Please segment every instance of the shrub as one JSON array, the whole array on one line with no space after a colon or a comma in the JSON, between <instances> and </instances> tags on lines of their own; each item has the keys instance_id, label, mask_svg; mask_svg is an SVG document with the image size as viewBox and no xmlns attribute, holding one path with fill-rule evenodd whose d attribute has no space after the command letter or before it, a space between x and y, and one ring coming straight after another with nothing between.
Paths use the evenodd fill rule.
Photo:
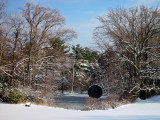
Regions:
<instances>
[{"instance_id":1,"label":"shrub","mask_svg":"<svg viewBox=\"0 0 160 120\"><path fill-rule=\"evenodd\" d=\"M9 103L16 104L24 101L25 95L25 94L21 92L21 91L16 88L13 88L9 89L11 88L6 88L4 93L2 97L3 102L8 102Z\"/></svg>"},{"instance_id":2,"label":"shrub","mask_svg":"<svg viewBox=\"0 0 160 120\"><path fill-rule=\"evenodd\" d=\"M87 110L92 110L101 109L101 101L95 98L90 97L86 99L85 102L85 106Z\"/></svg>"},{"instance_id":3,"label":"shrub","mask_svg":"<svg viewBox=\"0 0 160 120\"><path fill-rule=\"evenodd\" d=\"M27 102L27 101L30 102L37 104L42 104L53 105L55 102L54 97L53 99L54 95L54 94L49 92L44 94L44 92L43 91L35 90L30 87L25 87L19 86L19 90L22 91L24 92L22 93L25 93L24 101Z\"/></svg>"},{"instance_id":4,"label":"shrub","mask_svg":"<svg viewBox=\"0 0 160 120\"><path fill-rule=\"evenodd\" d=\"M87 110L104 110L112 108L112 109L118 106L119 106L120 102L118 100L119 96L118 98L118 95L113 94L111 95L106 98L101 100L94 98L87 98L85 101L85 105Z\"/></svg>"},{"instance_id":5,"label":"shrub","mask_svg":"<svg viewBox=\"0 0 160 120\"><path fill-rule=\"evenodd\" d=\"M4 93L4 89L8 86L6 82L6 79L1 77L0 78L0 101L2 101L3 93Z\"/></svg>"},{"instance_id":6,"label":"shrub","mask_svg":"<svg viewBox=\"0 0 160 120\"><path fill-rule=\"evenodd\" d=\"M159 88L156 92L156 95L160 95L160 90Z\"/></svg>"},{"instance_id":7,"label":"shrub","mask_svg":"<svg viewBox=\"0 0 160 120\"><path fill-rule=\"evenodd\" d=\"M3 86L0 82L0 96L2 94L3 88Z\"/></svg>"},{"instance_id":8,"label":"shrub","mask_svg":"<svg viewBox=\"0 0 160 120\"><path fill-rule=\"evenodd\" d=\"M120 96L119 100L123 103L127 103L134 102L136 101L137 95L132 95L134 94L127 92L129 91L123 91Z\"/></svg>"},{"instance_id":9,"label":"shrub","mask_svg":"<svg viewBox=\"0 0 160 120\"><path fill-rule=\"evenodd\" d=\"M23 93L25 93L24 101L26 101L38 103L42 103L42 95L40 91L32 89L29 87L19 87L20 92L21 91L23 91Z\"/></svg>"},{"instance_id":10,"label":"shrub","mask_svg":"<svg viewBox=\"0 0 160 120\"><path fill-rule=\"evenodd\" d=\"M0 101L2 101L2 94L3 90L3 86L0 82Z\"/></svg>"},{"instance_id":11,"label":"shrub","mask_svg":"<svg viewBox=\"0 0 160 120\"><path fill-rule=\"evenodd\" d=\"M160 89L154 88L152 89L144 89L139 91L139 98L144 99L144 100L148 98L156 95L160 95Z\"/></svg>"},{"instance_id":12,"label":"shrub","mask_svg":"<svg viewBox=\"0 0 160 120\"><path fill-rule=\"evenodd\" d=\"M3 88L3 91L0 97L0 101L6 102L14 104L25 102L31 102L35 104L42 104L53 105L55 102L54 98L53 93L47 93L45 94L41 91L36 90L32 89L30 88L32 87L25 87L19 86L19 88L8 88L10 87Z\"/></svg>"},{"instance_id":13,"label":"shrub","mask_svg":"<svg viewBox=\"0 0 160 120\"><path fill-rule=\"evenodd\" d=\"M116 94L112 94L110 95L106 98L102 100L102 107L103 105L105 109L113 108L111 109L113 109L117 107L117 105L118 107L120 103L118 99L119 99L119 96Z\"/></svg>"}]
</instances>

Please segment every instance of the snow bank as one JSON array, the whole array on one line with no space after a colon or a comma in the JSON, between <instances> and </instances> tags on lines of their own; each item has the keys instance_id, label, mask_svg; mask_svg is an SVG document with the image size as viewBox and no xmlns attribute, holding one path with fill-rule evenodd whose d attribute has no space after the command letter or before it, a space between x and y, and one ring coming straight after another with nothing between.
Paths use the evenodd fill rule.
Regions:
<instances>
[{"instance_id":1,"label":"snow bank","mask_svg":"<svg viewBox=\"0 0 160 120\"><path fill-rule=\"evenodd\" d=\"M58 108L50 107L39 106L33 105L30 107L25 107L25 105L20 104L20 105L0 103L0 120L126 120L127 119L132 120L160 120L160 96L156 96L146 100L140 100L137 102L133 104L124 105L115 109L105 110L86 111L68 110Z\"/></svg>"}]
</instances>

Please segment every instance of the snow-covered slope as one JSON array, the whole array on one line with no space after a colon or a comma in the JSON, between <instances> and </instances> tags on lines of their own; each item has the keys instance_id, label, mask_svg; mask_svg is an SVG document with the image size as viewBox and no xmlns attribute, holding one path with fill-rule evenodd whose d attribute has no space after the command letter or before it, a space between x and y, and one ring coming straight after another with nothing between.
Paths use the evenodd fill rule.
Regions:
<instances>
[{"instance_id":1,"label":"snow-covered slope","mask_svg":"<svg viewBox=\"0 0 160 120\"><path fill-rule=\"evenodd\" d=\"M68 110L58 108L50 107L39 106L33 105L30 107L25 107L25 105L20 104L20 105L0 103L0 120L127 120L160 120L160 96L156 96L146 100L137 100L137 102L133 104L124 105L115 109L105 110L86 111Z\"/></svg>"}]
</instances>

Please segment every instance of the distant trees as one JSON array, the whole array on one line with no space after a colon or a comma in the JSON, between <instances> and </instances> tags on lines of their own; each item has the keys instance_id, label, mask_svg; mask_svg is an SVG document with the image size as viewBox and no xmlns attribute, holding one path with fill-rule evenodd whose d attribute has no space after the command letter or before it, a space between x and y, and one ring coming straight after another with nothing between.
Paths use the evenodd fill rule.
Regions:
<instances>
[{"instance_id":1,"label":"distant trees","mask_svg":"<svg viewBox=\"0 0 160 120\"><path fill-rule=\"evenodd\" d=\"M84 60L88 60L89 63L94 62L98 59L98 52L96 51L90 50L90 49L86 47L85 48L81 47L78 43L78 45L72 47L73 54L77 60L84 59Z\"/></svg>"},{"instance_id":2,"label":"distant trees","mask_svg":"<svg viewBox=\"0 0 160 120\"><path fill-rule=\"evenodd\" d=\"M53 54L51 55L55 54L60 55L64 55L70 52L70 47L69 46L65 44L65 41L60 39L61 38L53 38L49 39L49 46L47 47L45 47L45 49L48 55L49 54Z\"/></svg>"},{"instance_id":3,"label":"distant trees","mask_svg":"<svg viewBox=\"0 0 160 120\"><path fill-rule=\"evenodd\" d=\"M94 36L96 40L98 45L102 48L108 49L109 44L112 44L115 52L117 55L119 59L119 61L122 67L128 74L127 80L133 80L138 86L136 87L141 88L143 85L143 88L150 87L155 87L155 82L156 80L160 81L158 76L159 72L159 45L160 23L159 25L160 19L160 12L159 8L148 8L144 6L128 9L118 8L114 11L115 10L110 10L107 15L101 16L98 18L102 25L96 28L95 31ZM152 84L148 85L146 84L146 80L148 81L149 80Z\"/></svg>"},{"instance_id":4,"label":"distant trees","mask_svg":"<svg viewBox=\"0 0 160 120\"><path fill-rule=\"evenodd\" d=\"M93 66L96 64L98 64L99 55L97 51L94 51L86 47L85 48L81 47L79 44L75 46L72 46L72 55L75 59L74 69L75 73L74 75L75 79L74 86L78 86L75 88L80 89L78 90L82 92L88 90L89 86L91 85L91 81L93 81L92 72Z\"/></svg>"}]
</instances>

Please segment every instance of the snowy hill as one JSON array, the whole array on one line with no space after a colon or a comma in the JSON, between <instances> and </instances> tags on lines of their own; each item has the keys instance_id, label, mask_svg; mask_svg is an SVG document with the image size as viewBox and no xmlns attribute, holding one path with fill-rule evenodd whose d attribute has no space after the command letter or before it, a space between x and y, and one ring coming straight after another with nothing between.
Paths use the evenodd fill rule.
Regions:
<instances>
[{"instance_id":1,"label":"snowy hill","mask_svg":"<svg viewBox=\"0 0 160 120\"><path fill-rule=\"evenodd\" d=\"M85 111L69 110L51 107L50 107L31 105L31 107L25 107L25 105L21 104L18 105L14 104L10 104L0 103L0 120L125 120L123 119L132 120L160 120L160 96L156 96L146 100L142 100L138 99L136 103L132 104L124 105L115 109L105 110Z\"/></svg>"}]
</instances>

